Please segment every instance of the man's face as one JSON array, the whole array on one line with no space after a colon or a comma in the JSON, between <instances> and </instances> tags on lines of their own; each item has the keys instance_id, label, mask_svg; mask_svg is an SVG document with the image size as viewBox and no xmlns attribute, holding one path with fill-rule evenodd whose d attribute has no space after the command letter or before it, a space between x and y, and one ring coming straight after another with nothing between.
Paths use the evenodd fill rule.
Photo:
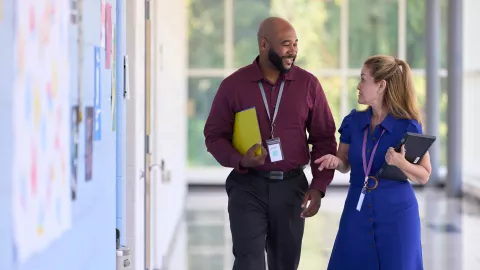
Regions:
<instances>
[{"instance_id":1,"label":"man's face","mask_svg":"<svg viewBox=\"0 0 480 270\"><path fill-rule=\"evenodd\" d=\"M295 32L292 28L284 31L279 31L278 35L271 41L267 39L268 47L268 58L272 65L282 73L286 73L290 71L295 61L297 55L298 47L297 48L298 40Z\"/></svg>"}]
</instances>

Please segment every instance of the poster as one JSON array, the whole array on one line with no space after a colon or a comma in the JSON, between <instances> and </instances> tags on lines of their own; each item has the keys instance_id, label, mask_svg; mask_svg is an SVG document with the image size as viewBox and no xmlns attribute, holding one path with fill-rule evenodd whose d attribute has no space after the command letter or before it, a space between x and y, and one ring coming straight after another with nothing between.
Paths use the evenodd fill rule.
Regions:
<instances>
[{"instance_id":1,"label":"poster","mask_svg":"<svg viewBox=\"0 0 480 270\"><path fill-rule=\"evenodd\" d=\"M116 131L116 114L115 110L116 106L116 54L115 33L115 24L112 24L112 40L113 46L112 44L113 50L113 54L112 52L113 58L113 62L112 67L113 65L112 74L112 94L111 103L112 101L111 108L112 127L112 131Z\"/></svg>"},{"instance_id":2,"label":"poster","mask_svg":"<svg viewBox=\"0 0 480 270\"><path fill-rule=\"evenodd\" d=\"M69 38L70 10L69 1L48 1L24 0L15 2L14 9L14 81L11 100L13 109L12 120L13 140L12 173L12 221L15 259L21 264L37 253L42 251L72 227L72 213L70 175L70 107Z\"/></svg>"},{"instance_id":3,"label":"poster","mask_svg":"<svg viewBox=\"0 0 480 270\"><path fill-rule=\"evenodd\" d=\"M101 139L101 85L100 54L100 47L95 47L94 50L94 100L95 112L94 137L96 141Z\"/></svg>"},{"instance_id":4,"label":"poster","mask_svg":"<svg viewBox=\"0 0 480 270\"><path fill-rule=\"evenodd\" d=\"M105 0L101 0L101 23L100 40L100 46L101 48L105 48L105 12Z\"/></svg>"},{"instance_id":5,"label":"poster","mask_svg":"<svg viewBox=\"0 0 480 270\"><path fill-rule=\"evenodd\" d=\"M106 40L105 55L106 53L105 62L105 67L106 69L110 69L111 64L112 48L112 38L111 40L112 32L112 18L111 16L112 8L111 4L107 3L106 5L105 12L105 24Z\"/></svg>"},{"instance_id":6,"label":"poster","mask_svg":"<svg viewBox=\"0 0 480 270\"><path fill-rule=\"evenodd\" d=\"M93 144L94 122L94 108L92 107L86 107L85 118L85 180L88 181L92 179L93 163Z\"/></svg>"},{"instance_id":7,"label":"poster","mask_svg":"<svg viewBox=\"0 0 480 270\"><path fill-rule=\"evenodd\" d=\"M78 148L79 142L78 129L78 125L77 114L78 106L73 106L71 109L70 115L71 119L70 122L71 138L70 136L71 143L70 147L71 151L70 158L71 173L70 177L71 189L71 199L75 201L77 196L78 178L77 172L78 168Z\"/></svg>"},{"instance_id":8,"label":"poster","mask_svg":"<svg viewBox=\"0 0 480 270\"><path fill-rule=\"evenodd\" d=\"M78 18L77 1L75 0L70 0L70 20L71 24L77 24Z\"/></svg>"}]
</instances>

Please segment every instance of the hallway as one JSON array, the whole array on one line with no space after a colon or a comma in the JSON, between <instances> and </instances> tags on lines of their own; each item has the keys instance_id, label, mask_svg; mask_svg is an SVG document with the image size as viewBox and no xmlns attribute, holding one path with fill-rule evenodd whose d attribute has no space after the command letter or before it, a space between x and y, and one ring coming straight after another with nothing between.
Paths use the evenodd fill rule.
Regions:
<instances>
[{"instance_id":1,"label":"hallway","mask_svg":"<svg viewBox=\"0 0 480 270\"><path fill-rule=\"evenodd\" d=\"M443 270L480 269L480 255L477 251L477 245L480 240L480 202L469 198L461 200L447 200L443 194L443 190L425 188L416 190L421 212L423 240L424 264L426 270ZM187 199L185 217L187 238L187 253L188 267L179 270L225 270L230 269L233 261L227 209L227 198L223 188L190 188ZM323 201L319 214L310 219L306 223L302 255L299 270L311 270L326 269L336 233L347 189L342 187L332 187ZM319 231L325 231L325 234L320 234Z\"/></svg>"}]
</instances>

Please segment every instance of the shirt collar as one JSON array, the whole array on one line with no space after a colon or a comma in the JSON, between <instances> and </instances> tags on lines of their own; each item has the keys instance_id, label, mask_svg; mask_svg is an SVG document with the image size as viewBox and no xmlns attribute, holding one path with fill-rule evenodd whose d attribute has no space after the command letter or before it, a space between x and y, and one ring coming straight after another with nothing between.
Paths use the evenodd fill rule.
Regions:
<instances>
[{"instance_id":1,"label":"shirt collar","mask_svg":"<svg viewBox=\"0 0 480 270\"><path fill-rule=\"evenodd\" d=\"M380 127L381 126L390 133L392 133L395 124L396 118L390 114L387 114L387 115L384 120L380 123ZM365 127L370 126L372 115L372 109L370 106L365 112L359 122L359 126L362 131Z\"/></svg>"},{"instance_id":2,"label":"shirt collar","mask_svg":"<svg viewBox=\"0 0 480 270\"><path fill-rule=\"evenodd\" d=\"M248 67L248 68L250 72L250 76L252 79L252 81L259 81L265 79L265 78L261 70L258 62L259 60L259 56L257 56L253 62ZM280 75L279 79L282 80L291 81L295 80L295 75L297 67L294 64L291 69L288 73L282 74Z\"/></svg>"}]
</instances>

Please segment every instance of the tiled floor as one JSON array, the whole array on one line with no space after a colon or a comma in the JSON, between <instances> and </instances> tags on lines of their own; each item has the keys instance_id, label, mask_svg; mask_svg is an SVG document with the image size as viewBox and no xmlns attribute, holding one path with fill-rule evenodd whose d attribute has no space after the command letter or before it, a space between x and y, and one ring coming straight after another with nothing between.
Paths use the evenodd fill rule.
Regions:
<instances>
[{"instance_id":1,"label":"tiled floor","mask_svg":"<svg viewBox=\"0 0 480 270\"><path fill-rule=\"evenodd\" d=\"M423 229L424 265L426 270L471 270L480 269L480 202L467 199L462 201L446 199L442 190L423 189L416 192L420 206ZM186 222L188 269L177 270L230 270L232 265L231 241L226 206L227 199L223 188L214 190L191 190L187 199L187 205ZM314 217L307 220L305 231L301 261L299 270L317 270L326 268L335 237L347 189L342 187L329 190L328 196L323 200L320 212Z\"/></svg>"}]
</instances>

